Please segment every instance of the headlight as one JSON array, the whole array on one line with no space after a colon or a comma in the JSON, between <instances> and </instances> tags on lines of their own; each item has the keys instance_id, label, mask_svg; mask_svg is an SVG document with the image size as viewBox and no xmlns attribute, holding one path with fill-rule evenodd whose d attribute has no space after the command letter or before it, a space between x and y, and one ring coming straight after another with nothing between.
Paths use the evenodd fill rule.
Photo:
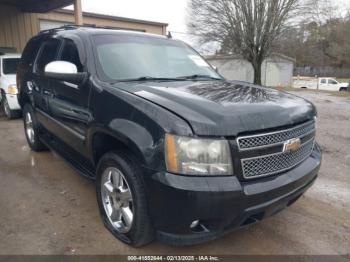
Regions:
<instances>
[{"instance_id":1,"label":"headlight","mask_svg":"<svg viewBox=\"0 0 350 262\"><path fill-rule=\"evenodd\" d=\"M166 134L165 149L167 170L172 173L187 175L205 175L209 176L214 175L233 175L233 169L229 145L227 140L199 139L172 135Z\"/></svg>"},{"instance_id":2,"label":"headlight","mask_svg":"<svg viewBox=\"0 0 350 262\"><path fill-rule=\"evenodd\" d=\"M16 86L17 85L9 85L8 88L8 92L7 93L11 95L17 95L18 94L18 90Z\"/></svg>"}]
</instances>

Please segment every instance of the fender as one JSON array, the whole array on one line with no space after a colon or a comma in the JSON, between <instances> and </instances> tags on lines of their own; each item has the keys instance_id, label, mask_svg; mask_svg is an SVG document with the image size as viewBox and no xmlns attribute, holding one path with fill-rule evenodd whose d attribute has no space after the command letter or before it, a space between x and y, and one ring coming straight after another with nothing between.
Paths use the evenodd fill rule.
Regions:
<instances>
[{"instance_id":1,"label":"fender","mask_svg":"<svg viewBox=\"0 0 350 262\"><path fill-rule=\"evenodd\" d=\"M94 139L96 135L101 134L106 135L113 138L131 151L145 168L158 169L164 166L163 145L164 147L164 137L155 137L144 127L135 122L124 119L114 119L105 127L99 126L90 128L88 133L87 140L89 150L89 154L94 165L98 165L97 164L94 158Z\"/></svg>"}]
</instances>

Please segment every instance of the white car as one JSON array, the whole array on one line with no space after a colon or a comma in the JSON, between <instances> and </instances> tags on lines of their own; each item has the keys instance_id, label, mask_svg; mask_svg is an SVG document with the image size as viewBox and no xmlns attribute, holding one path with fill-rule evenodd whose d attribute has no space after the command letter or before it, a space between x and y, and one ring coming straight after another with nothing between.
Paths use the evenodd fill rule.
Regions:
<instances>
[{"instance_id":1,"label":"white car","mask_svg":"<svg viewBox=\"0 0 350 262\"><path fill-rule=\"evenodd\" d=\"M333 78L305 78L303 79L295 79L294 82L294 87L296 88L300 88L315 89L329 91L347 91L348 83L341 83L337 81Z\"/></svg>"},{"instance_id":2,"label":"white car","mask_svg":"<svg viewBox=\"0 0 350 262\"><path fill-rule=\"evenodd\" d=\"M0 103L1 103L6 116L9 120L20 116L21 112L21 108L18 102L17 93L18 95L18 90L16 84L16 77L17 67L19 63L21 56L20 54L8 54L0 53Z\"/></svg>"}]
</instances>

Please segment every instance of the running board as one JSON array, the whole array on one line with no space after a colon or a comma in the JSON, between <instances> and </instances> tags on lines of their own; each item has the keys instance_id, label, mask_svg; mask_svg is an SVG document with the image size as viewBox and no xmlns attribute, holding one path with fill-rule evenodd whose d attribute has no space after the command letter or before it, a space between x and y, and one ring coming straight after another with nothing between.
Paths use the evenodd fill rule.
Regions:
<instances>
[{"instance_id":1,"label":"running board","mask_svg":"<svg viewBox=\"0 0 350 262\"><path fill-rule=\"evenodd\" d=\"M72 155L78 153L76 153L71 149L67 148L67 146L52 135L45 133L47 134L42 134L40 135L40 139L48 148L56 153L65 160L81 175L89 179L95 180L95 173L92 167L88 168L84 165L83 164L83 159L81 162L76 160Z\"/></svg>"}]
</instances>

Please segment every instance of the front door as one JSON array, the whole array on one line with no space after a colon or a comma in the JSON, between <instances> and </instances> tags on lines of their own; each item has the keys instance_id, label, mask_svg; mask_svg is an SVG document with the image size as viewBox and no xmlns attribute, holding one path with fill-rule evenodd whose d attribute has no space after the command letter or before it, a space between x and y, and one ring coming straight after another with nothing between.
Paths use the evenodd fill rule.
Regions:
<instances>
[{"instance_id":1,"label":"front door","mask_svg":"<svg viewBox=\"0 0 350 262\"><path fill-rule=\"evenodd\" d=\"M86 154L85 141L88 125L91 120L91 116L88 105L90 91L88 81L80 85L52 79L51 81L51 85L53 89L53 95L50 100L50 113L57 127L55 131L60 138L76 151L84 155ZM87 68L82 64L76 44L70 39L63 39L63 46L57 60L70 62L76 65L78 72L84 72Z\"/></svg>"}]
</instances>

